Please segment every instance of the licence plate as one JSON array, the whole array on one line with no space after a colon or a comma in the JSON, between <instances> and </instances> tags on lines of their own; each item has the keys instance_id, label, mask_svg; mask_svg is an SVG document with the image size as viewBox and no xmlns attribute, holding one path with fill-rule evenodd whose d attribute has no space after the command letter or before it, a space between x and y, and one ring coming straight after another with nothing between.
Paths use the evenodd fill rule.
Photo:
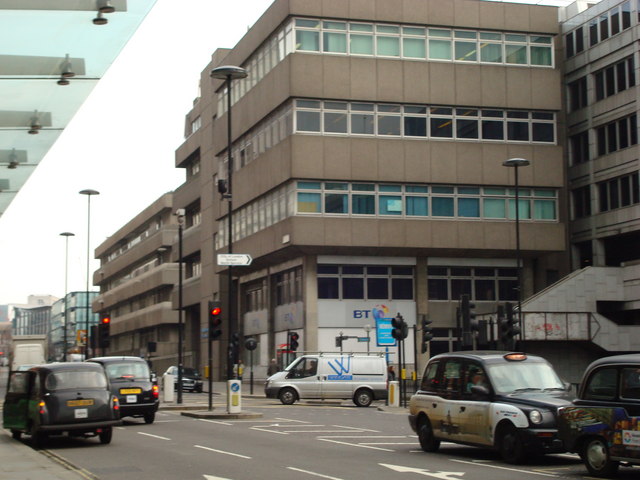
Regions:
<instances>
[{"instance_id":1,"label":"licence plate","mask_svg":"<svg viewBox=\"0 0 640 480\"><path fill-rule=\"evenodd\" d=\"M120 394L124 395L131 394L138 394L142 393L142 389L140 388L123 388L121 389L120 390Z\"/></svg>"},{"instance_id":2,"label":"licence plate","mask_svg":"<svg viewBox=\"0 0 640 480\"><path fill-rule=\"evenodd\" d=\"M71 400L67 401L67 406L71 407L84 406L89 406L94 405L94 400L92 399L83 399L79 400Z\"/></svg>"},{"instance_id":3,"label":"licence plate","mask_svg":"<svg viewBox=\"0 0 640 480\"><path fill-rule=\"evenodd\" d=\"M74 417L78 419L81 419L88 418L88 409L84 408L80 409L75 409L74 412Z\"/></svg>"},{"instance_id":4,"label":"licence plate","mask_svg":"<svg viewBox=\"0 0 640 480\"><path fill-rule=\"evenodd\" d=\"M126 403L136 403L137 399L137 396L135 395L127 395L126 398Z\"/></svg>"}]
</instances>

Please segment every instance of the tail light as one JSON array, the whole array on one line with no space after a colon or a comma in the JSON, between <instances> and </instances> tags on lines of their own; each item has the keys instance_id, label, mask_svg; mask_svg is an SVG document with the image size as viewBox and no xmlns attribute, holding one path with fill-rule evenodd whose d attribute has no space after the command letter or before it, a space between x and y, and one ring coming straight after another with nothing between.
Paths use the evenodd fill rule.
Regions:
<instances>
[{"instance_id":1,"label":"tail light","mask_svg":"<svg viewBox=\"0 0 640 480\"><path fill-rule=\"evenodd\" d=\"M115 412L118 412L119 410L119 401L117 397L116 396L112 396L112 407Z\"/></svg>"},{"instance_id":2,"label":"tail light","mask_svg":"<svg viewBox=\"0 0 640 480\"><path fill-rule=\"evenodd\" d=\"M156 399L159 397L159 389L158 385L155 385L155 383L152 387L152 394L155 400Z\"/></svg>"},{"instance_id":3,"label":"tail light","mask_svg":"<svg viewBox=\"0 0 640 480\"><path fill-rule=\"evenodd\" d=\"M40 401L38 404L39 412L39 414L44 415L47 413L46 409L46 405L44 401Z\"/></svg>"}]
</instances>

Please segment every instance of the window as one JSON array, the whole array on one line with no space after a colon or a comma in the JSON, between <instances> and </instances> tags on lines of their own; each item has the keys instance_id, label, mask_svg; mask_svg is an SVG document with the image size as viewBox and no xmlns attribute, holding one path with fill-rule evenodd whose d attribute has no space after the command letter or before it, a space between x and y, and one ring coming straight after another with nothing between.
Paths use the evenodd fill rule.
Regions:
<instances>
[{"instance_id":1,"label":"window","mask_svg":"<svg viewBox=\"0 0 640 480\"><path fill-rule=\"evenodd\" d=\"M635 85L635 70L633 56L622 61L595 72L594 76L596 100L598 101L616 94L625 90Z\"/></svg>"},{"instance_id":2,"label":"window","mask_svg":"<svg viewBox=\"0 0 640 480\"><path fill-rule=\"evenodd\" d=\"M428 286L428 299L433 300L458 301L461 295L468 294L473 301L510 301L517 300L517 270L513 268L473 267L449 267L431 266L427 268Z\"/></svg>"},{"instance_id":3,"label":"window","mask_svg":"<svg viewBox=\"0 0 640 480\"><path fill-rule=\"evenodd\" d=\"M429 364L422 379L420 389L424 391L435 392L439 387L439 383L437 379L437 375L440 362L438 361L434 361L429 363Z\"/></svg>"},{"instance_id":4,"label":"window","mask_svg":"<svg viewBox=\"0 0 640 480\"><path fill-rule=\"evenodd\" d=\"M588 103L587 96L587 77L585 76L575 81L570 83L568 87L569 93L569 105L570 111L575 111L580 109L586 107Z\"/></svg>"},{"instance_id":5,"label":"window","mask_svg":"<svg viewBox=\"0 0 640 480\"><path fill-rule=\"evenodd\" d=\"M590 159L589 154L589 137L588 130L580 133L570 136L569 141L569 146L570 152L569 152L571 164L574 165L587 162Z\"/></svg>"},{"instance_id":6,"label":"window","mask_svg":"<svg viewBox=\"0 0 640 480\"><path fill-rule=\"evenodd\" d=\"M583 218L591 215L591 207L590 186L585 186L572 190L573 208L574 218Z\"/></svg>"},{"instance_id":7,"label":"window","mask_svg":"<svg viewBox=\"0 0 640 480\"><path fill-rule=\"evenodd\" d=\"M318 283L318 299L352 299L375 300L414 300L413 283L413 267L366 266L358 265L321 265L317 267Z\"/></svg>"},{"instance_id":8,"label":"window","mask_svg":"<svg viewBox=\"0 0 640 480\"><path fill-rule=\"evenodd\" d=\"M584 399L589 400L612 400L616 398L617 384L617 370L614 368L602 368L593 373L587 381L588 382L584 392Z\"/></svg>"},{"instance_id":9,"label":"window","mask_svg":"<svg viewBox=\"0 0 640 480\"><path fill-rule=\"evenodd\" d=\"M596 129L597 147L598 155L606 155L638 143L637 134L637 117L635 114L601 126Z\"/></svg>"},{"instance_id":10,"label":"window","mask_svg":"<svg viewBox=\"0 0 640 480\"><path fill-rule=\"evenodd\" d=\"M633 205L640 203L640 184L639 175L637 172L632 174L618 177L597 184L599 199L599 211L604 212Z\"/></svg>"}]
</instances>

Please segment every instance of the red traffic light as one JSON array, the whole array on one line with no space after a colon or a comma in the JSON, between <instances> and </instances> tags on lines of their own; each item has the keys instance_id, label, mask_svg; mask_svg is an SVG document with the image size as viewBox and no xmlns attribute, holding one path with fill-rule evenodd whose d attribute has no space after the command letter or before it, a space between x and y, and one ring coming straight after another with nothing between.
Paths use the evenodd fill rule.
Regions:
<instances>
[{"instance_id":1,"label":"red traffic light","mask_svg":"<svg viewBox=\"0 0 640 480\"><path fill-rule=\"evenodd\" d=\"M104 325L108 324L110 323L110 319L109 317L105 317L101 319L101 323Z\"/></svg>"},{"instance_id":2,"label":"red traffic light","mask_svg":"<svg viewBox=\"0 0 640 480\"><path fill-rule=\"evenodd\" d=\"M211 314L211 315L215 316L220 315L222 311L220 307L215 306L215 307L212 308L210 312Z\"/></svg>"}]
</instances>

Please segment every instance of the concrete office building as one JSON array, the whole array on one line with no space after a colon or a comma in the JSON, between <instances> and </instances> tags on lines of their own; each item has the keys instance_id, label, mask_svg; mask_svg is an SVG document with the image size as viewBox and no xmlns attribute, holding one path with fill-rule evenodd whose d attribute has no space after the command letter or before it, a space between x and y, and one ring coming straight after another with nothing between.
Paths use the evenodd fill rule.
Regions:
<instances>
[{"instance_id":1,"label":"concrete office building","mask_svg":"<svg viewBox=\"0 0 640 480\"><path fill-rule=\"evenodd\" d=\"M187 331L206 331L208 299L228 300L226 267L218 266L215 255L228 252L227 200L217 192L217 181L227 177L227 91L222 81L210 78L211 70L224 64L245 67L249 77L232 83L233 223L233 252L251 254L252 265L232 268L238 305L238 333L258 339L255 362L261 369L287 345L287 331L298 332L302 351L336 351L335 337L344 334L343 351L366 351L368 335L370 351L386 351L377 345L376 320L401 314L412 328L421 314L429 315L436 334L431 353L447 350L457 338L455 311L462 293L470 294L478 312L495 312L498 304L517 299L514 169L502 165L509 158L526 158L532 165L519 169L521 250L523 261L523 297L528 297L568 273L570 264L563 260L568 225L563 146L562 46L557 7L467 0L302 1L276 0L232 50L218 49L201 75L201 94L187 116L186 139L176 152L176 167L186 169L187 181L174 192L174 207L194 211L201 220L184 246L183 258L197 264L200 274L183 287ZM214 342L214 376L224 377L228 331L226 324L222 340ZM406 348L410 365L414 363L413 327ZM201 340L200 366L206 363L207 340Z\"/></svg>"}]
</instances>

